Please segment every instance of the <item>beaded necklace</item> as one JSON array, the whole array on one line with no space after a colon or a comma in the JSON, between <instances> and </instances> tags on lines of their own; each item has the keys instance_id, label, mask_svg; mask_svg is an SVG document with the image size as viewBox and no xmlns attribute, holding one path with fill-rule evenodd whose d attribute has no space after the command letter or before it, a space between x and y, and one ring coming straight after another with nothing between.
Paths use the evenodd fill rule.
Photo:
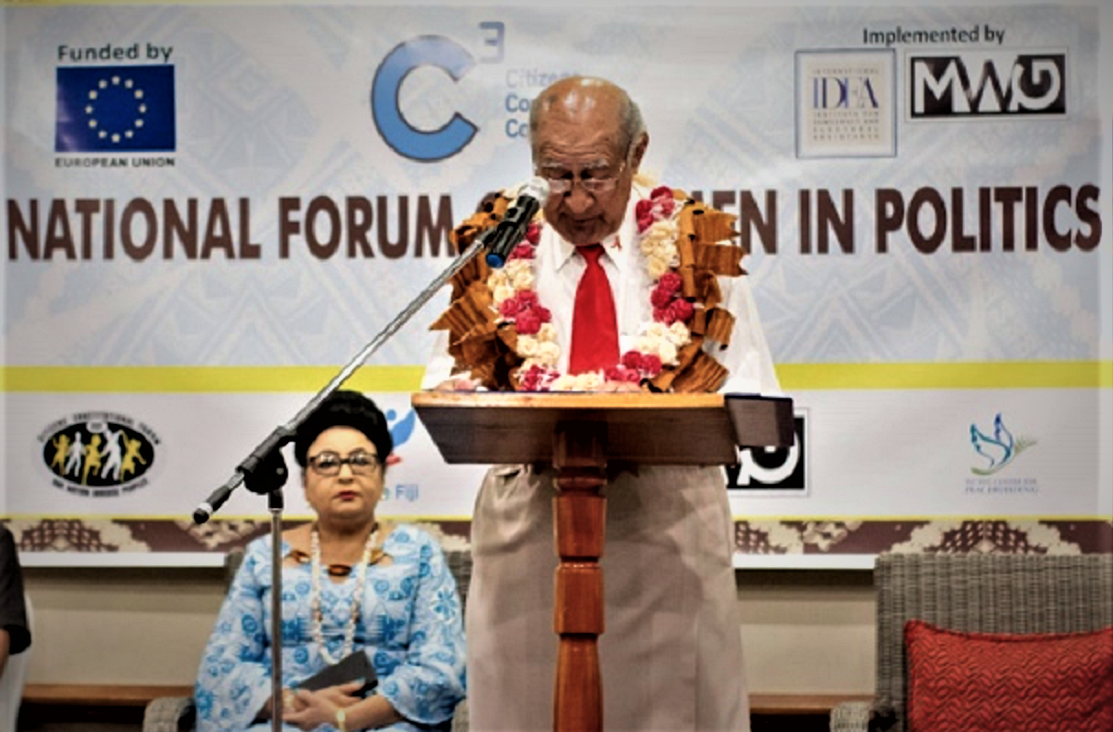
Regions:
<instances>
[{"instance_id":1,"label":"beaded necklace","mask_svg":"<svg viewBox=\"0 0 1113 732\"><path fill-rule=\"evenodd\" d=\"M351 653L354 644L355 630L360 612L361 600L365 585L367 567L370 562L379 533L379 528L377 522L368 537L361 560L354 568L356 579L349 619L344 630L344 641L339 659L333 657L327 648L322 634L323 616L321 608L321 558L319 533L316 525L312 528L310 536L311 548L311 595L310 599L312 620L311 629L312 638L318 646L321 657L327 664L334 664Z\"/></svg>"}]
</instances>

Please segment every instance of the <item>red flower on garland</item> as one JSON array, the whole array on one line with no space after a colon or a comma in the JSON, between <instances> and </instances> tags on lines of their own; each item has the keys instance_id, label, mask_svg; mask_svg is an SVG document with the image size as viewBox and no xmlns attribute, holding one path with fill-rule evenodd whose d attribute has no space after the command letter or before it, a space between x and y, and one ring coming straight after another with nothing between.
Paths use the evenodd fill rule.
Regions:
<instances>
[{"instance_id":1,"label":"red flower on garland","mask_svg":"<svg viewBox=\"0 0 1113 732\"><path fill-rule=\"evenodd\" d=\"M652 378L656 376L661 372L663 365L659 357L655 354L645 354L635 350L631 350L622 355L620 362L622 366L640 374L644 378Z\"/></svg>"},{"instance_id":2,"label":"red flower on garland","mask_svg":"<svg viewBox=\"0 0 1113 732\"><path fill-rule=\"evenodd\" d=\"M537 222L531 222L528 226L524 236L523 240L519 242L507 257L507 261L518 259L534 259L536 254L536 247L540 241L541 229Z\"/></svg>"},{"instance_id":3,"label":"red flower on garland","mask_svg":"<svg viewBox=\"0 0 1113 732\"><path fill-rule=\"evenodd\" d=\"M526 259L533 259L535 255L535 247L532 245L524 242L518 244L511 252L508 257L507 260Z\"/></svg>"},{"instance_id":4,"label":"red flower on garland","mask_svg":"<svg viewBox=\"0 0 1113 732\"><path fill-rule=\"evenodd\" d=\"M637 349L622 355L619 363L595 373L576 376L561 373L555 369L560 350L551 330L542 337L543 326L552 320L551 312L540 305L536 291L531 289L515 291L511 277L517 278L523 265L531 269L536 267L536 248L541 239L542 227L535 222L530 225L522 239L510 254L508 260L526 260L515 265L515 271L500 277L493 272L488 280L490 291L499 301L497 308L501 320L513 322L519 335L520 356L530 365L517 370L514 377L518 390L544 392L552 389L573 390L598 387L599 381L637 384L660 375L664 367L659 350L664 347L660 339L670 340L673 349L689 341L688 332L663 333L654 325L648 338L639 338ZM673 191L665 185L652 190L649 198L636 203L638 240L647 259L654 261L654 266L647 265L651 278L659 270L657 263L675 268L675 264L661 263L662 253L648 251L641 242L645 233L652 228L662 248L675 250L675 242L671 243L660 237L675 237L675 228L657 231L653 226L674 216L678 208ZM653 323L668 326L688 322L694 314L695 306L682 297L683 279L674 269L660 274L649 292L653 315ZM535 336L539 338L536 344L527 342ZM513 294L506 297L507 286Z\"/></svg>"},{"instance_id":5,"label":"red flower on garland","mask_svg":"<svg viewBox=\"0 0 1113 732\"><path fill-rule=\"evenodd\" d=\"M552 317L551 311L540 305L536 291L523 290L517 292L514 296L506 299L499 305L499 313L503 318L515 321L517 333L524 335L533 335L539 332L541 325L551 321Z\"/></svg>"},{"instance_id":6,"label":"red flower on garland","mask_svg":"<svg viewBox=\"0 0 1113 732\"><path fill-rule=\"evenodd\" d=\"M638 233L644 233L654 222L670 217L675 209L675 201L672 190L666 186L659 186L650 193L649 198L640 200L636 203L635 213L637 224Z\"/></svg>"},{"instance_id":7,"label":"red flower on garland","mask_svg":"<svg viewBox=\"0 0 1113 732\"><path fill-rule=\"evenodd\" d=\"M678 322L687 323L694 313L694 306L686 300L678 298L669 303L665 308L654 308L654 321L669 325Z\"/></svg>"},{"instance_id":8,"label":"red flower on garland","mask_svg":"<svg viewBox=\"0 0 1113 732\"><path fill-rule=\"evenodd\" d=\"M651 293L650 300L655 310L667 308L675 296L674 293L658 285Z\"/></svg>"},{"instance_id":9,"label":"red flower on garland","mask_svg":"<svg viewBox=\"0 0 1113 732\"><path fill-rule=\"evenodd\" d=\"M677 272L667 272L661 276L658 282L658 287L673 294L679 293L683 283L682 278Z\"/></svg>"},{"instance_id":10,"label":"red flower on garland","mask_svg":"<svg viewBox=\"0 0 1113 732\"><path fill-rule=\"evenodd\" d=\"M638 370L627 368L621 365L609 367L604 370L604 377L607 382L626 382L636 384L640 383L642 377Z\"/></svg>"},{"instance_id":11,"label":"red flower on garland","mask_svg":"<svg viewBox=\"0 0 1113 732\"><path fill-rule=\"evenodd\" d=\"M535 310L526 310L518 314L515 319L516 332L521 335L534 335L538 333L543 322Z\"/></svg>"},{"instance_id":12,"label":"red flower on garland","mask_svg":"<svg viewBox=\"0 0 1113 732\"><path fill-rule=\"evenodd\" d=\"M519 377L520 390L536 392L539 391L547 391L550 384L557 378L558 374L555 370L545 368L538 365L533 365L528 369L519 373Z\"/></svg>"},{"instance_id":13,"label":"red flower on garland","mask_svg":"<svg viewBox=\"0 0 1113 732\"><path fill-rule=\"evenodd\" d=\"M682 278L676 272L667 272L661 277L651 293L651 303L654 308L654 321L670 325L678 321L685 322L694 314L694 308L691 303L679 296L682 286Z\"/></svg>"}]
</instances>

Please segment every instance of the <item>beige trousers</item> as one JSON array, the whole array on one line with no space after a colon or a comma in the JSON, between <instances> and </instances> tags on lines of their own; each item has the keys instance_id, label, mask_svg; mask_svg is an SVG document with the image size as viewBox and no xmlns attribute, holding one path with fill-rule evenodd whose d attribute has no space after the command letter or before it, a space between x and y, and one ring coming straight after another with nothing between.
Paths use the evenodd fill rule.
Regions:
<instances>
[{"instance_id":1,"label":"beige trousers","mask_svg":"<svg viewBox=\"0 0 1113 732\"><path fill-rule=\"evenodd\" d=\"M606 485L607 513L605 553L602 559L605 593L605 633L599 638L606 732L746 732L750 729L732 554L732 525L722 469L715 467L641 467L637 478L625 471ZM553 630L554 540L552 501L555 491L552 473L521 466L499 466L489 470L477 497L472 526L474 568L467 606L468 690L471 729L476 732L551 730L557 638Z\"/></svg>"}]
</instances>

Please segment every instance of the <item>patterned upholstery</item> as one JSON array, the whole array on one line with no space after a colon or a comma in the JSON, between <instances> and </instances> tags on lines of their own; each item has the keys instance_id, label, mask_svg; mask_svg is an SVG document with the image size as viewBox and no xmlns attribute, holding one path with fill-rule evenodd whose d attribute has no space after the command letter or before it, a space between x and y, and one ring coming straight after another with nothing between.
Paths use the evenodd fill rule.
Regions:
<instances>
[{"instance_id":1,"label":"patterned upholstery","mask_svg":"<svg viewBox=\"0 0 1113 732\"><path fill-rule=\"evenodd\" d=\"M830 732L905 732L905 655L903 632L905 621L916 618L953 630L1008 633L1090 632L1113 624L1113 555L976 555L886 554L878 556L873 579L877 593L876 693L874 704L846 703L832 710Z\"/></svg>"},{"instance_id":2,"label":"patterned upholstery","mask_svg":"<svg viewBox=\"0 0 1113 732\"><path fill-rule=\"evenodd\" d=\"M164 697L154 699L147 705L144 715L143 732L188 732L194 728L194 716L195 712L192 697ZM467 595L470 584L472 569L471 555L469 550L451 550L445 549L446 560L455 579L462 602L462 606L466 610ZM242 549L234 549L225 557L225 587L229 586L242 561L244 553ZM467 704L465 699L457 707L453 720L452 732L467 732L468 728Z\"/></svg>"}]
</instances>

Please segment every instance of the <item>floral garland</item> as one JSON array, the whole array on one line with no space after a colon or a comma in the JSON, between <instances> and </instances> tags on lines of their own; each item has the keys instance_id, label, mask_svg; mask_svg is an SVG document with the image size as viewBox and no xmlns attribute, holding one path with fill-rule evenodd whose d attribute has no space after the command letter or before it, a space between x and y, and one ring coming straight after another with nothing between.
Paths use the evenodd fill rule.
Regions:
<instances>
[{"instance_id":1,"label":"floral garland","mask_svg":"<svg viewBox=\"0 0 1113 732\"><path fill-rule=\"evenodd\" d=\"M487 389L531 391L597 391L636 386L649 391L715 391L726 377L726 369L701 346L708 337L724 347L729 344L734 317L722 307L717 276L735 277L746 273L739 264L746 250L724 242L738 235L731 227L736 217L715 210L670 187L659 186L635 205L636 244L644 258L645 269L653 284L650 294L653 318L641 325L633 348L622 354L617 364L598 371L575 375L560 373L556 367L562 355L551 313L541 302L535 289L535 260L543 224L534 222L499 270L473 257L453 276L451 305L430 328L449 331L449 354L455 359L455 373L466 373ZM451 240L459 253L473 244L477 237L503 219L511 201L507 195L487 196L480 208L452 231Z\"/></svg>"},{"instance_id":2,"label":"floral garland","mask_svg":"<svg viewBox=\"0 0 1113 732\"><path fill-rule=\"evenodd\" d=\"M492 270L487 281L500 324L514 323L517 335L513 350L524 360L517 373L519 389L526 391L596 391L616 382L639 384L657 376L664 366L677 366L679 350L692 340L687 324L695 313L693 304L681 296L682 279L676 270L680 263L676 242L678 232L675 219L680 209L671 188L660 186L636 204L637 235L636 242L644 256L648 273L654 285L650 297L653 308L653 320L641 326L636 347L622 354L618 363L605 369L573 375L560 373L556 367L561 355L550 311L541 304L534 288L535 277L533 268L542 225L533 221L525 237L510 254L503 268Z\"/></svg>"}]
</instances>

